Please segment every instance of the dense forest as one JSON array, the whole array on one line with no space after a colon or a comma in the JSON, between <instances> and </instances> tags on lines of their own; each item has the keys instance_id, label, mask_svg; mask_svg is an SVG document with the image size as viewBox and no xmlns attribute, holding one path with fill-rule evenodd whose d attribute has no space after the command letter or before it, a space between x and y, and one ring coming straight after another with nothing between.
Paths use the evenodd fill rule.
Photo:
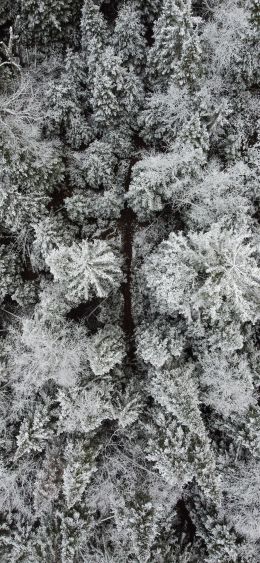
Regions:
<instances>
[{"instance_id":1,"label":"dense forest","mask_svg":"<svg viewBox=\"0 0 260 563\"><path fill-rule=\"evenodd\" d=\"M0 495L0 563L260 563L260 311L259 90L260 0L0 0Z\"/></svg>"}]
</instances>

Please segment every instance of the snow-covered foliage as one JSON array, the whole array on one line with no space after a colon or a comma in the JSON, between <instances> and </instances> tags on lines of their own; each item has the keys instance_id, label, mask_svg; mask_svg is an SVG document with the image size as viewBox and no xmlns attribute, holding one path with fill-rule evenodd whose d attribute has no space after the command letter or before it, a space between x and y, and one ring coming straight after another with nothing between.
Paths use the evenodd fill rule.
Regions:
<instances>
[{"instance_id":1,"label":"snow-covered foliage","mask_svg":"<svg viewBox=\"0 0 260 563\"><path fill-rule=\"evenodd\" d=\"M0 5L0 532L0 562L11 563L254 563L260 562L260 467L260 376L259 329L260 325L259 148L259 0L1 0Z\"/></svg>"},{"instance_id":2,"label":"snow-covered foliage","mask_svg":"<svg viewBox=\"0 0 260 563\"><path fill-rule=\"evenodd\" d=\"M115 327L107 325L105 328L100 330L88 340L88 344L87 355L91 368L95 375L102 375L110 372L110 371L116 364L121 364L125 354L123 338L123 334L119 327Z\"/></svg>"},{"instance_id":3,"label":"snow-covered foliage","mask_svg":"<svg viewBox=\"0 0 260 563\"><path fill-rule=\"evenodd\" d=\"M98 297L106 297L113 288L118 286L122 278L118 259L106 241L98 240L91 242L84 240L80 243L74 243L69 247L62 245L50 252L46 258L46 262L50 269L55 281L59 282L64 287L68 301L76 302L87 301L92 290Z\"/></svg>"},{"instance_id":4,"label":"snow-covered foliage","mask_svg":"<svg viewBox=\"0 0 260 563\"><path fill-rule=\"evenodd\" d=\"M151 300L155 300L159 311L172 314L180 313L189 319L198 312L214 320L225 317L229 321L235 315L243 321L255 321L259 319L260 312L258 295L260 275L259 260L259 248L255 245L250 232L244 229L237 232L232 229L227 229L220 223L214 223L209 231L203 232L192 232L185 236L181 233L171 233L168 240L162 242L157 251L148 258L144 267L144 271L151 296Z\"/></svg>"}]
</instances>

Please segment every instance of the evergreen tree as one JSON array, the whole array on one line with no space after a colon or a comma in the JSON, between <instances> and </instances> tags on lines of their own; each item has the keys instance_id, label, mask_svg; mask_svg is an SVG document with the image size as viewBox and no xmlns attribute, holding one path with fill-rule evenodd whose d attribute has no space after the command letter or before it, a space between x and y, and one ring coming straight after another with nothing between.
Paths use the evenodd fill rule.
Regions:
<instances>
[{"instance_id":1,"label":"evergreen tree","mask_svg":"<svg viewBox=\"0 0 260 563\"><path fill-rule=\"evenodd\" d=\"M214 321L220 317L224 320L232 320L232 315L237 315L238 319L255 322L259 317L259 306L257 292L259 273L257 262L257 248L253 246L247 231L235 232L221 228L221 224L215 223L208 232L190 233L186 238L182 233L176 234L172 233L167 241L162 242L157 252L153 253L144 266L148 287L157 304L159 311L172 314L181 313L189 319L195 314L200 311Z\"/></svg>"},{"instance_id":2,"label":"evergreen tree","mask_svg":"<svg viewBox=\"0 0 260 563\"><path fill-rule=\"evenodd\" d=\"M160 88L167 84L176 77L176 72L178 71L180 62L183 56L186 58L186 65L188 61L188 47L186 43L189 40L192 33L193 23L190 0L186 2L182 0L165 0L162 6L160 15L154 27L154 43L149 54L149 63L148 63L151 75L151 80L155 80Z\"/></svg>"},{"instance_id":3,"label":"evergreen tree","mask_svg":"<svg viewBox=\"0 0 260 563\"><path fill-rule=\"evenodd\" d=\"M67 298L72 301L88 300L91 289L94 288L94 292L100 297L105 297L113 286L118 286L121 280L121 273L118 262L115 255L105 241L100 241L96 240L91 243L84 241L78 245L75 243L70 247L61 246L57 249L52 250L46 258L46 263L50 268L55 280L63 284L67 292Z\"/></svg>"},{"instance_id":4,"label":"evergreen tree","mask_svg":"<svg viewBox=\"0 0 260 563\"><path fill-rule=\"evenodd\" d=\"M48 0L41 1L37 0L16 0L19 12L19 26L22 40L24 46L30 46L34 45L43 47L48 50L57 42L66 44L73 36L74 44L77 40L77 34L79 23L81 2L78 0L75 2L71 1L57 0L53 3Z\"/></svg>"}]
</instances>

